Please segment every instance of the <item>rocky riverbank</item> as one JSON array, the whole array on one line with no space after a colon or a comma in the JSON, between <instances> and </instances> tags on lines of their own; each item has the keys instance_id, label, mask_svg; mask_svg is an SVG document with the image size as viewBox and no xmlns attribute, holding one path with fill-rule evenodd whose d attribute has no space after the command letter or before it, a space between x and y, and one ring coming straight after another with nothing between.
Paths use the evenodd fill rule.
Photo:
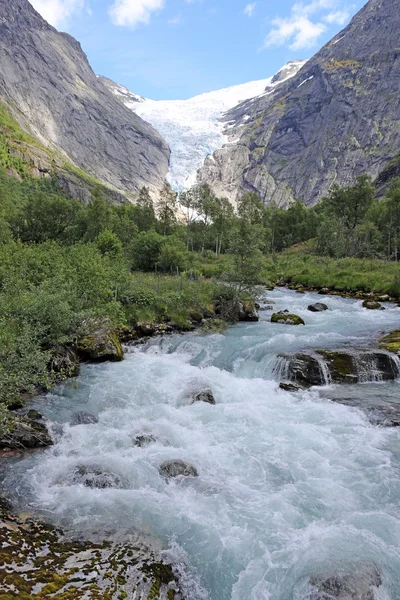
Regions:
<instances>
[{"instance_id":1,"label":"rocky riverbank","mask_svg":"<svg viewBox=\"0 0 400 600\"><path fill-rule=\"evenodd\" d=\"M0 527L1 553L0 596L1 600L11 600L17 597L21 600L56 598L60 600L122 600L128 598L138 600L183 600L178 579L171 565L163 560L161 545L153 540L146 540L143 535L135 534L125 535L123 539L112 537L99 542L68 539L60 530L27 516L15 516L10 505L5 501L0 499Z\"/></svg>"}]
</instances>

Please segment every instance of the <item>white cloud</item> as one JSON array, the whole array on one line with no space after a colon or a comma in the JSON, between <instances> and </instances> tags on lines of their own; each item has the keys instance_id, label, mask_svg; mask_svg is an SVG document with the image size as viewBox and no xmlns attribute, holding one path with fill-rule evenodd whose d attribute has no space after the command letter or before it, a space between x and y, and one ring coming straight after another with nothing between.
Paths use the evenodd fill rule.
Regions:
<instances>
[{"instance_id":1,"label":"white cloud","mask_svg":"<svg viewBox=\"0 0 400 600\"><path fill-rule=\"evenodd\" d=\"M298 50L310 48L316 45L320 37L327 29L327 24L337 24L342 25L349 19L349 14L346 9L340 10L341 0L313 0L306 4L302 2L296 2L292 7L290 16L285 18L277 17L271 21L272 29L266 37L264 41L264 48L289 44L290 50Z\"/></svg>"},{"instance_id":2,"label":"white cloud","mask_svg":"<svg viewBox=\"0 0 400 600\"><path fill-rule=\"evenodd\" d=\"M256 7L256 3L255 2L253 3L247 4L243 12L244 12L244 14L250 17L252 17L254 13Z\"/></svg>"},{"instance_id":3,"label":"white cloud","mask_svg":"<svg viewBox=\"0 0 400 600\"><path fill-rule=\"evenodd\" d=\"M114 4L110 7L109 12L113 24L121 26L135 26L141 23L147 24L150 21L151 13L162 10L164 6L164 0L115 0Z\"/></svg>"},{"instance_id":4,"label":"white cloud","mask_svg":"<svg viewBox=\"0 0 400 600\"><path fill-rule=\"evenodd\" d=\"M345 9L345 10L329 13L324 19L325 21L330 24L334 24L343 25L349 20L350 16L349 12Z\"/></svg>"},{"instance_id":5,"label":"white cloud","mask_svg":"<svg viewBox=\"0 0 400 600\"><path fill-rule=\"evenodd\" d=\"M64 23L75 13L79 12L84 7L84 0L30 0L32 5L46 21L55 27L59 27Z\"/></svg>"}]
</instances>

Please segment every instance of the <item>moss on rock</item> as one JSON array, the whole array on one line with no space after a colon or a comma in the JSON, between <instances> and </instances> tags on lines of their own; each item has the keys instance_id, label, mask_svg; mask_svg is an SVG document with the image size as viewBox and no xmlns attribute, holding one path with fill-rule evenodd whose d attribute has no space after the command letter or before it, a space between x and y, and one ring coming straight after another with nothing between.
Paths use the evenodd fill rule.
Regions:
<instances>
[{"instance_id":1,"label":"moss on rock","mask_svg":"<svg viewBox=\"0 0 400 600\"><path fill-rule=\"evenodd\" d=\"M294 314L286 313L274 313L271 318L271 322L274 323L279 323L289 325L305 325L305 323L303 319L299 316Z\"/></svg>"},{"instance_id":2,"label":"moss on rock","mask_svg":"<svg viewBox=\"0 0 400 600\"><path fill-rule=\"evenodd\" d=\"M106 318L104 319L89 319L83 323L82 330L82 334L78 341L77 345L79 354L82 358L97 361L104 361L108 360L115 361L119 361L123 360L123 351L119 337L117 333L112 326L110 320Z\"/></svg>"},{"instance_id":3,"label":"moss on rock","mask_svg":"<svg viewBox=\"0 0 400 600\"><path fill-rule=\"evenodd\" d=\"M395 354L400 354L400 330L396 330L379 340L380 348L387 350Z\"/></svg>"}]
</instances>

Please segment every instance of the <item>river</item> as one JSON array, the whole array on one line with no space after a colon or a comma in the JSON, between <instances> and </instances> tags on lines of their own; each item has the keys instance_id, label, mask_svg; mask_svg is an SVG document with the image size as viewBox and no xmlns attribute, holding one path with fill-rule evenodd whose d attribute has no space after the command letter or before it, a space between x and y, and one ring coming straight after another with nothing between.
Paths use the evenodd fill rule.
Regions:
<instances>
[{"instance_id":1,"label":"river","mask_svg":"<svg viewBox=\"0 0 400 600\"><path fill-rule=\"evenodd\" d=\"M279 289L267 293L276 310L287 309L303 317L307 325L296 327L270 323L271 311L261 311L261 322L235 325L223 334L204 336L198 333L155 338L144 345L129 349L123 362L84 366L80 377L59 387L52 393L35 401L34 405L51 422L56 439L54 447L12 461L4 482L21 508L39 512L52 522L78 532L124 531L136 528L162 539L172 560L186 562L186 580L192 600L305 600L310 577L333 573L341 568L356 569L365 564L377 564L384 580L378 598L398 600L400 596L400 429L375 426L361 409L330 401L343 393L361 401L378 397L400 403L399 382L324 387L296 393L286 392L278 388L279 355L301 349L368 347L382 333L399 327L400 308L386 304L386 311L367 311L356 301L326 296L329 312L309 313L306 306L322 297ZM76 470L85 465L117 475L119 488L95 489L76 481ZM166 482L157 469L164 460L179 458L194 464L200 477ZM189 403L194 389L212 388L217 404ZM72 413L89 410L100 418L97 423L69 426ZM152 435L155 441L142 448L133 443L137 435Z\"/></svg>"}]
</instances>

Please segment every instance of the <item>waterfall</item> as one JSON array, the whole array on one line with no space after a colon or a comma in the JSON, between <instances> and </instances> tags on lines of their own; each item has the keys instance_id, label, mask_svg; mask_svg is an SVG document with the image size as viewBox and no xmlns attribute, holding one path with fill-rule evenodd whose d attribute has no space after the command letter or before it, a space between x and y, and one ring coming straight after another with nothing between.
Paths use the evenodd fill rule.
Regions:
<instances>
[{"instance_id":1,"label":"waterfall","mask_svg":"<svg viewBox=\"0 0 400 600\"><path fill-rule=\"evenodd\" d=\"M278 356L273 366L272 371L272 375L273 379L279 382L285 381L290 379L290 362L287 358L282 356Z\"/></svg>"},{"instance_id":2,"label":"waterfall","mask_svg":"<svg viewBox=\"0 0 400 600\"><path fill-rule=\"evenodd\" d=\"M322 356L321 356L317 354L313 355L313 357L318 362L319 370L320 368L321 377L323 384L327 386L332 384L332 379L328 364L327 363Z\"/></svg>"},{"instance_id":3,"label":"waterfall","mask_svg":"<svg viewBox=\"0 0 400 600\"><path fill-rule=\"evenodd\" d=\"M376 353L370 352L362 352L364 353L353 354L359 383L375 382L379 382L383 380L383 373L378 364L378 357Z\"/></svg>"}]
</instances>

